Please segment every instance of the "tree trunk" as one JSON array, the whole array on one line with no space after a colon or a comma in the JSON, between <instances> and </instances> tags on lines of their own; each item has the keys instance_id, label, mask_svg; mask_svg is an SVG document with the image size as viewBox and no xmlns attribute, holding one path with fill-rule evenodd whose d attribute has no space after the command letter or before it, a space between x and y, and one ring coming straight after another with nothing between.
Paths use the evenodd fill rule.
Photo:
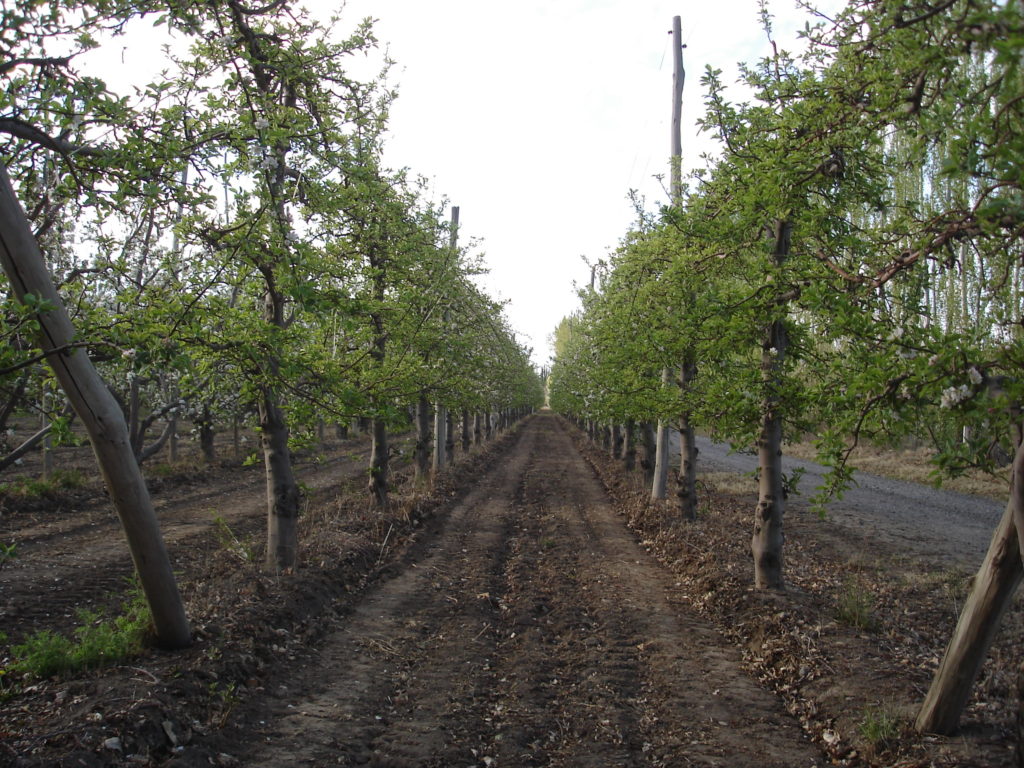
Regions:
<instances>
[{"instance_id":1,"label":"tree trunk","mask_svg":"<svg viewBox=\"0 0 1024 768\"><path fill-rule=\"evenodd\" d=\"M379 509L387 507L389 500L389 487L388 483L389 467L389 451L386 424L382 418L374 417L371 423L371 454L369 472L369 488L373 501Z\"/></svg>"},{"instance_id":2,"label":"tree trunk","mask_svg":"<svg viewBox=\"0 0 1024 768\"><path fill-rule=\"evenodd\" d=\"M415 412L416 441L414 448L414 478L418 481L424 481L429 475L431 463L431 412L430 403L422 392L416 403Z\"/></svg>"},{"instance_id":3,"label":"tree trunk","mask_svg":"<svg viewBox=\"0 0 1024 768\"><path fill-rule=\"evenodd\" d=\"M201 452L207 465L213 465L216 459L215 446L214 442L215 434L215 429L213 417L208 403L204 403L200 417L197 421L196 426L198 427Z\"/></svg>"},{"instance_id":4,"label":"tree trunk","mask_svg":"<svg viewBox=\"0 0 1024 768\"><path fill-rule=\"evenodd\" d=\"M655 446L654 466L651 484L651 500L664 500L667 496L667 481L669 462L669 429L664 420L660 418L657 425L657 432ZM662 385L663 387L669 382L669 372L667 368L662 371Z\"/></svg>"},{"instance_id":5,"label":"tree trunk","mask_svg":"<svg viewBox=\"0 0 1024 768\"><path fill-rule=\"evenodd\" d=\"M190 645L192 635L147 488L133 453L123 413L84 350L72 348L75 331L55 287L27 220L16 197L5 167L0 163L0 261L19 303L45 301L50 309L39 314L38 342L67 397L86 429L113 504L122 524L134 564L152 613L157 642L165 648L181 648Z\"/></svg>"},{"instance_id":6,"label":"tree trunk","mask_svg":"<svg viewBox=\"0 0 1024 768\"><path fill-rule=\"evenodd\" d=\"M473 415L473 441L474 445L479 445L483 439L483 435L482 416L479 410L476 410Z\"/></svg>"},{"instance_id":7,"label":"tree trunk","mask_svg":"<svg viewBox=\"0 0 1024 768\"><path fill-rule=\"evenodd\" d=\"M623 445L622 458L624 463L624 467L627 472L631 472L635 469L636 461L635 424L634 419L628 419L623 430Z\"/></svg>"},{"instance_id":8,"label":"tree trunk","mask_svg":"<svg viewBox=\"0 0 1024 768\"><path fill-rule=\"evenodd\" d=\"M1002 619L1024 575L1024 534L1020 522L1024 516L1024 440L1018 444L1013 466L1009 500L984 560L974 579L973 587L961 613L956 627L915 723L916 729L921 732L948 734L954 731Z\"/></svg>"},{"instance_id":9,"label":"tree trunk","mask_svg":"<svg viewBox=\"0 0 1024 768\"><path fill-rule=\"evenodd\" d=\"M461 444L463 453L467 453L471 445L471 419L469 410L463 407L461 414Z\"/></svg>"},{"instance_id":10,"label":"tree trunk","mask_svg":"<svg viewBox=\"0 0 1024 768\"><path fill-rule=\"evenodd\" d=\"M783 519L785 504L782 469L782 406L779 391L787 344L787 333L784 319L778 317L770 323L762 345L761 375L764 390L761 409L762 427L758 445L759 467L759 500L756 508L752 541L756 587L762 589L783 589ZM779 220L775 226L775 250L773 255L776 265L781 265L788 254L791 228L790 222Z\"/></svg>"},{"instance_id":11,"label":"tree trunk","mask_svg":"<svg viewBox=\"0 0 1024 768\"><path fill-rule=\"evenodd\" d=\"M445 466L450 465L454 458L454 420L452 411L449 409L445 409L445 440L444 444L445 450Z\"/></svg>"},{"instance_id":12,"label":"tree trunk","mask_svg":"<svg viewBox=\"0 0 1024 768\"><path fill-rule=\"evenodd\" d=\"M446 410L442 404L438 402L435 408L434 415L434 433L432 463L432 470L435 474L444 469L447 462L447 415Z\"/></svg>"},{"instance_id":13,"label":"tree trunk","mask_svg":"<svg viewBox=\"0 0 1024 768\"><path fill-rule=\"evenodd\" d=\"M679 425L680 441L680 468L677 486L677 492L682 518L689 520L696 520L698 501L696 488L697 466L697 450L690 410L684 410L680 417ZM681 368L681 388L685 397L696 377L697 369L692 359L686 359Z\"/></svg>"},{"instance_id":14,"label":"tree trunk","mask_svg":"<svg viewBox=\"0 0 1024 768\"><path fill-rule=\"evenodd\" d=\"M298 546L297 527L300 499L299 489L293 472L288 444L289 431L284 416L271 387L261 387L261 394L258 404L261 443L265 464L268 506L267 511L268 538L266 558L267 569L277 572L296 568Z\"/></svg>"},{"instance_id":15,"label":"tree trunk","mask_svg":"<svg viewBox=\"0 0 1024 768\"><path fill-rule=\"evenodd\" d=\"M644 485L649 487L653 484L656 464L657 444L657 440L654 425L650 422L643 422L640 426L642 441L644 452L641 461L641 467L643 471Z\"/></svg>"}]
</instances>

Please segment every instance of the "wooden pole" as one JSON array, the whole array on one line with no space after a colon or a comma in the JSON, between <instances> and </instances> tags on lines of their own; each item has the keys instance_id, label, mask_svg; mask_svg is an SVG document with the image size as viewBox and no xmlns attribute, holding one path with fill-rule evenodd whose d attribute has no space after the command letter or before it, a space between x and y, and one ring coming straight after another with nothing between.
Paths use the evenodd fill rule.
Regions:
<instances>
[{"instance_id":1,"label":"wooden pole","mask_svg":"<svg viewBox=\"0 0 1024 768\"><path fill-rule=\"evenodd\" d=\"M671 148L671 180L670 189L672 206L677 206L681 205L682 189L681 157L682 153L681 130L683 88L685 81L685 70L683 64L683 45L681 41L681 17L676 15L673 19L673 84L672 107Z\"/></svg>"},{"instance_id":2,"label":"wooden pole","mask_svg":"<svg viewBox=\"0 0 1024 768\"><path fill-rule=\"evenodd\" d=\"M135 566L152 613L158 643L165 648L183 648L191 643L190 629L149 493L133 453L123 413L84 350L74 348L75 330L59 295L4 166L0 162L0 263L19 302L28 305L43 303L45 309L38 314L37 343L47 355L47 362L86 429L113 505L120 519Z\"/></svg>"},{"instance_id":3,"label":"wooden pole","mask_svg":"<svg viewBox=\"0 0 1024 768\"><path fill-rule=\"evenodd\" d=\"M681 17L677 16L673 18L673 68L670 176L670 190L672 206L678 206L681 201L681 116L682 94L685 72L683 68L681 36ZM659 419L657 429L655 467L651 493L652 500L666 499L667 494L667 479L670 446L669 429L663 418ZM662 385L666 386L670 379L669 369L665 368L662 374Z\"/></svg>"}]
</instances>

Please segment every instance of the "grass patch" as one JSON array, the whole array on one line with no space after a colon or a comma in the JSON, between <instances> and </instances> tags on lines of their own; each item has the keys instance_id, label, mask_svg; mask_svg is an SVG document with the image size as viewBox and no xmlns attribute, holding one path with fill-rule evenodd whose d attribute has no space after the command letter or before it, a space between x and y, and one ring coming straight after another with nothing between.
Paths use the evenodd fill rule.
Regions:
<instances>
[{"instance_id":1,"label":"grass patch","mask_svg":"<svg viewBox=\"0 0 1024 768\"><path fill-rule=\"evenodd\" d=\"M17 543L13 542L9 544L0 543L0 570L2 570L4 566L14 560L17 556Z\"/></svg>"},{"instance_id":2,"label":"grass patch","mask_svg":"<svg viewBox=\"0 0 1024 768\"><path fill-rule=\"evenodd\" d=\"M881 706L872 705L867 707L858 726L858 733L863 742L865 750L870 754L876 754L885 750L897 741L901 733L901 719L889 709Z\"/></svg>"},{"instance_id":3,"label":"grass patch","mask_svg":"<svg viewBox=\"0 0 1024 768\"><path fill-rule=\"evenodd\" d=\"M875 603L874 596L864 584L858 580L850 580L843 583L837 596L836 617L839 622L864 631L875 631L878 626L878 621L874 614Z\"/></svg>"},{"instance_id":4,"label":"grass patch","mask_svg":"<svg viewBox=\"0 0 1024 768\"><path fill-rule=\"evenodd\" d=\"M79 490L86 487L87 482L85 476L81 471L74 469L68 470L55 470L47 478L35 478L21 477L15 478L8 482L0 483L0 494L4 495L13 500L26 500L46 498L67 490Z\"/></svg>"},{"instance_id":5,"label":"grass patch","mask_svg":"<svg viewBox=\"0 0 1024 768\"><path fill-rule=\"evenodd\" d=\"M77 615L80 625L70 638L48 630L42 630L30 636L22 643L11 648L12 663L0 670L0 680L13 676L39 679L113 664L141 653L151 632L151 614L141 590L134 586L119 615L110 618L99 611L80 610Z\"/></svg>"}]
</instances>

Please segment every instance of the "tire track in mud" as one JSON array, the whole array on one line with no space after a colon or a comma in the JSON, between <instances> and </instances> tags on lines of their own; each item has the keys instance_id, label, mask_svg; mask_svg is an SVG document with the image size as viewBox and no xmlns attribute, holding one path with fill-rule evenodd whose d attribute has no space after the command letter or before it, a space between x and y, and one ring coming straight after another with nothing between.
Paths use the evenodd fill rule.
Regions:
<instances>
[{"instance_id":1,"label":"tire track in mud","mask_svg":"<svg viewBox=\"0 0 1024 768\"><path fill-rule=\"evenodd\" d=\"M239 732L260 735L242 755L245 765L510 766L812 766L826 763L778 701L741 672L739 654L719 634L673 601L673 582L631 536L555 416L539 415L526 425L503 464L479 479L473 491L449 513L440 530L420 543L394 576L374 587L326 641L313 663L261 710L243 715L257 722L238 723Z\"/></svg>"},{"instance_id":2,"label":"tire track in mud","mask_svg":"<svg viewBox=\"0 0 1024 768\"><path fill-rule=\"evenodd\" d=\"M508 535L517 511L511 503L515 484L532 452L535 432L521 433L509 461L492 470L448 516L440 533L421 544L396 574L374 586L324 645L313 662L315 669L304 669L294 695L285 688L263 716L268 728L242 726L243 732L257 731L264 741L259 750L247 753L243 762L249 766L312 765L385 765L389 766L464 765L473 761L473 748L450 736L467 717L475 721L493 681L492 665L500 607L500 579L508 549Z\"/></svg>"}]
</instances>

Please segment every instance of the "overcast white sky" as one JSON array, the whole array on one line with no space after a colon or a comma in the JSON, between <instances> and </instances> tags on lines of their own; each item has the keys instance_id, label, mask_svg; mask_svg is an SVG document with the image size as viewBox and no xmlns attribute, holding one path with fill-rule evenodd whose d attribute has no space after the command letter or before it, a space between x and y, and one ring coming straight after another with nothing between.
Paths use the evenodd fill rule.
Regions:
<instances>
[{"instance_id":1,"label":"overcast white sky","mask_svg":"<svg viewBox=\"0 0 1024 768\"><path fill-rule=\"evenodd\" d=\"M621 0L520 0L510 3L473 0L347 0L342 19L376 18L377 36L396 63L392 78L399 90L385 156L392 167L406 166L434 181L436 192L460 207L462 238L479 237L491 274L484 284L493 296L511 301L506 312L521 341L534 349L534 361L544 365L551 354L547 339L562 317L578 308L574 283L584 284L590 275L581 255L595 261L614 248L636 218L627 193L639 189L652 205L666 197L655 175L669 172L672 64L670 42L673 16L680 15L687 77L683 100L683 166L692 167L709 145L697 136L695 121L702 112L701 76L707 64L723 70L729 83L736 80L736 62L756 60L768 51L755 0L680 2ZM797 48L795 31L807 19L790 0L771 0L776 38L784 49Z\"/></svg>"},{"instance_id":2,"label":"overcast white sky","mask_svg":"<svg viewBox=\"0 0 1024 768\"><path fill-rule=\"evenodd\" d=\"M683 169L693 168L712 145L697 133L695 121L702 113L703 95L699 80L707 65L723 70L726 84L735 82L738 61L754 62L769 51L759 20L757 0L666 1L604 0L368 0L297 0L319 15L341 14L342 30L372 16L380 46L396 62L390 80L400 93L391 115L385 162L431 179L436 200L447 198L461 209L460 243L478 240L491 274L482 283L491 296L509 301L506 312L522 343L532 348L535 363L545 365L550 358L549 337L561 319L577 309L576 285L587 282L590 273L582 257L595 261L613 250L637 218L628 193L638 189L652 209L667 196L658 175L667 176L670 150L672 17L681 15L687 77L683 99ZM157 63L151 25L145 23L91 55L112 85L149 76ZM796 31L808 18L791 0L769 0L780 48L798 49ZM822 0L833 8L843 0Z\"/></svg>"}]
</instances>

